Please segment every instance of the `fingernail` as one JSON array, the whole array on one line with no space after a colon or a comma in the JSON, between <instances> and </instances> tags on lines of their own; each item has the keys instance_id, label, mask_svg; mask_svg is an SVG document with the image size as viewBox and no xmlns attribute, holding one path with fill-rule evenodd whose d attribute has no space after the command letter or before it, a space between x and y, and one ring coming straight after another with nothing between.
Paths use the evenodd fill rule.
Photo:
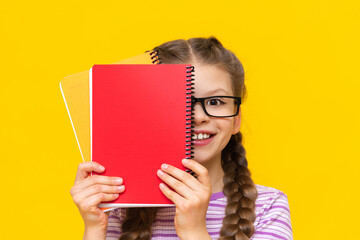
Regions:
<instances>
[{"instance_id":1,"label":"fingernail","mask_svg":"<svg viewBox=\"0 0 360 240\"><path fill-rule=\"evenodd\" d=\"M122 184L123 183L123 179L121 178L116 178L115 180L117 184Z\"/></svg>"},{"instance_id":2,"label":"fingernail","mask_svg":"<svg viewBox=\"0 0 360 240\"><path fill-rule=\"evenodd\" d=\"M164 169L168 168L168 165L167 164L163 164L162 163L161 168Z\"/></svg>"},{"instance_id":3,"label":"fingernail","mask_svg":"<svg viewBox=\"0 0 360 240\"><path fill-rule=\"evenodd\" d=\"M99 166L99 168L102 172L103 171L106 169L102 166Z\"/></svg>"},{"instance_id":4,"label":"fingernail","mask_svg":"<svg viewBox=\"0 0 360 240\"><path fill-rule=\"evenodd\" d=\"M124 185L120 186L117 187L119 191L123 191L125 187Z\"/></svg>"},{"instance_id":5,"label":"fingernail","mask_svg":"<svg viewBox=\"0 0 360 240\"><path fill-rule=\"evenodd\" d=\"M190 162L186 159L183 159L182 162L186 164L186 163Z\"/></svg>"},{"instance_id":6,"label":"fingernail","mask_svg":"<svg viewBox=\"0 0 360 240\"><path fill-rule=\"evenodd\" d=\"M164 174L163 171L161 171L160 169L157 171L158 175L163 175Z\"/></svg>"},{"instance_id":7,"label":"fingernail","mask_svg":"<svg viewBox=\"0 0 360 240\"><path fill-rule=\"evenodd\" d=\"M119 194L113 194L115 198L119 197Z\"/></svg>"}]
</instances>

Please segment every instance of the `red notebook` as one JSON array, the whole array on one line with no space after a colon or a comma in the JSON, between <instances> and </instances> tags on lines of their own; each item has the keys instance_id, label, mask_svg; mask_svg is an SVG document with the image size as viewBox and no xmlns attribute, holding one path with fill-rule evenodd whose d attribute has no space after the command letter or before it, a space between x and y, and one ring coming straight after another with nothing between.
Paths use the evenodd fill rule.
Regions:
<instances>
[{"instance_id":1,"label":"red notebook","mask_svg":"<svg viewBox=\"0 0 360 240\"><path fill-rule=\"evenodd\" d=\"M101 175L123 177L126 190L114 201L100 204L99 207L133 207L168 206L174 204L159 190L160 179L157 175L157 171L164 162L185 170L181 163L182 158L191 158L191 97L193 86L193 67L189 65L177 64L143 65L125 65L107 64L105 65L94 65L90 71L90 79L91 153L91 160L102 164L107 169Z\"/></svg>"}]
</instances>

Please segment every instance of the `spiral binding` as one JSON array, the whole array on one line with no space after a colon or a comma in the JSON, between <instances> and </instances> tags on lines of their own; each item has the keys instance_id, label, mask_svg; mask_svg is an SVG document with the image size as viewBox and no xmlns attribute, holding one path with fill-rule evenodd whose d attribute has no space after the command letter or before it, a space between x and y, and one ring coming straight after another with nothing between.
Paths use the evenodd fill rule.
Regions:
<instances>
[{"instance_id":1,"label":"spiral binding","mask_svg":"<svg viewBox=\"0 0 360 240\"><path fill-rule=\"evenodd\" d=\"M192 94L194 94L194 84L195 86L194 79L195 81L193 72L195 72L194 67L195 66L187 66L186 77L187 77L186 84L186 158L188 159L192 159L193 157L194 152L193 151L194 149L192 141L192 137L194 121L193 122L194 118L193 116L194 114L192 110Z\"/></svg>"},{"instance_id":2,"label":"spiral binding","mask_svg":"<svg viewBox=\"0 0 360 240\"><path fill-rule=\"evenodd\" d=\"M159 51L157 50L153 50L149 51L149 50L144 53L148 53L148 51L151 58L153 64L162 64L161 60L160 59Z\"/></svg>"}]
</instances>

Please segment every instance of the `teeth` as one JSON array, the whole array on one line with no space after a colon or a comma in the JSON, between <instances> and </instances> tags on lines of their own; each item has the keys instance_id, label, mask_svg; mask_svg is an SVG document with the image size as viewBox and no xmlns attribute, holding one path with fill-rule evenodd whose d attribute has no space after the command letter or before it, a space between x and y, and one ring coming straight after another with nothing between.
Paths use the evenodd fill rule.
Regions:
<instances>
[{"instance_id":1,"label":"teeth","mask_svg":"<svg viewBox=\"0 0 360 240\"><path fill-rule=\"evenodd\" d=\"M202 140L203 138L203 134L201 133L199 134L198 135L198 139Z\"/></svg>"},{"instance_id":2,"label":"teeth","mask_svg":"<svg viewBox=\"0 0 360 240\"><path fill-rule=\"evenodd\" d=\"M197 139L201 140L210 138L210 135L205 133L201 133L197 134L193 134L192 137L193 140L197 140Z\"/></svg>"}]
</instances>

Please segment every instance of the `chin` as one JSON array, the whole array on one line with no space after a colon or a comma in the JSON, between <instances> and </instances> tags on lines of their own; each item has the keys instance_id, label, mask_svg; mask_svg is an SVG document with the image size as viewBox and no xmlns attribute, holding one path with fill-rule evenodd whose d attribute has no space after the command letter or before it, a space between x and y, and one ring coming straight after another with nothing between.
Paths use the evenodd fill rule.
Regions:
<instances>
[{"instance_id":1,"label":"chin","mask_svg":"<svg viewBox=\"0 0 360 240\"><path fill-rule=\"evenodd\" d=\"M195 148L195 153L192 155L194 156L194 160L203 165L207 163L209 163L213 161L217 161L217 159L221 159L221 155L217 158L213 156L215 155L210 154L207 152L202 152L196 151L196 149Z\"/></svg>"}]
</instances>

